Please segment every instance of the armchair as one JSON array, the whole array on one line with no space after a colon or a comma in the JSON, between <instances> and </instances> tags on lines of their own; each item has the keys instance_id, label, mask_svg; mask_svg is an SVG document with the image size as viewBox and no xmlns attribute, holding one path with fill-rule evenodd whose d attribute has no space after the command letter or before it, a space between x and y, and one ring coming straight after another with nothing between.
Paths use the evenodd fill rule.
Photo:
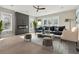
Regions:
<instances>
[{"instance_id":1,"label":"armchair","mask_svg":"<svg viewBox=\"0 0 79 59\"><path fill-rule=\"evenodd\" d=\"M74 42L78 42L78 33L77 28L74 27L70 30L65 30L62 32L61 39L64 40L73 41Z\"/></svg>"}]
</instances>

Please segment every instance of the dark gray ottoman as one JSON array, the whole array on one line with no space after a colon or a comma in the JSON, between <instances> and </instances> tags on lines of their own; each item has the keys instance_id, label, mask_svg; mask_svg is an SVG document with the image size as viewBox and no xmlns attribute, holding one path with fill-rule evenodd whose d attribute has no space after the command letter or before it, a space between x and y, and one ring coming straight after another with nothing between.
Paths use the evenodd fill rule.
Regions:
<instances>
[{"instance_id":1,"label":"dark gray ottoman","mask_svg":"<svg viewBox=\"0 0 79 59\"><path fill-rule=\"evenodd\" d=\"M39 38L43 38L43 34L37 34Z\"/></svg>"},{"instance_id":2,"label":"dark gray ottoman","mask_svg":"<svg viewBox=\"0 0 79 59\"><path fill-rule=\"evenodd\" d=\"M43 45L46 46L53 46L52 38L46 37L44 38L43 39Z\"/></svg>"},{"instance_id":3,"label":"dark gray ottoman","mask_svg":"<svg viewBox=\"0 0 79 59\"><path fill-rule=\"evenodd\" d=\"M32 38L31 34L26 34L25 37L25 41L30 41L31 43L31 36Z\"/></svg>"}]
</instances>

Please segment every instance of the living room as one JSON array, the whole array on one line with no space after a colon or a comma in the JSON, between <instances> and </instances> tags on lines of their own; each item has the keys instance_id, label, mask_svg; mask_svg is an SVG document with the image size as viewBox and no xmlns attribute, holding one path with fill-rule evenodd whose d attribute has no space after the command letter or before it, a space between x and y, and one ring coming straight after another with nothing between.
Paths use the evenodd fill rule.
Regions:
<instances>
[{"instance_id":1,"label":"living room","mask_svg":"<svg viewBox=\"0 0 79 59\"><path fill-rule=\"evenodd\" d=\"M79 53L77 50L78 50L78 32L76 31L77 32L73 32L71 31L75 31L78 24L77 23L78 20L76 21L79 12L78 13L78 8L79 6L77 5L61 5L63 6L59 5L1 5L0 7L1 19L3 22L3 29L1 33L1 44L2 42L0 49L0 53L17 53L21 54L24 53L26 54L31 53L29 54L34 53L40 54L39 53L45 54L43 53L47 54L50 53L48 54L54 53L58 54L59 53ZM34 28L34 22L33 24L34 20L37 24L36 28ZM26 39L28 38L32 39L30 41L32 42L27 42L29 43L25 42L29 40ZM3 41L5 43L2 43ZM65 31L70 31L68 32ZM49 39L51 40L48 40ZM11 47L12 46L14 47ZM23 47L24 46L26 47Z\"/></svg>"}]
</instances>

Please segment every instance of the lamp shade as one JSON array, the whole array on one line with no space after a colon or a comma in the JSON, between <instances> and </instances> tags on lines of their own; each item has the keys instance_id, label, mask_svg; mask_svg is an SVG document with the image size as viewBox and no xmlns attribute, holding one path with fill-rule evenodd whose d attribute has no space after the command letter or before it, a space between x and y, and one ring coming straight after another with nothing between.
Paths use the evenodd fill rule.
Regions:
<instances>
[{"instance_id":1,"label":"lamp shade","mask_svg":"<svg viewBox=\"0 0 79 59\"><path fill-rule=\"evenodd\" d=\"M77 29L77 27L74 27L70 30L73 32L75 32Z\"/></svg>"}]
</instances>

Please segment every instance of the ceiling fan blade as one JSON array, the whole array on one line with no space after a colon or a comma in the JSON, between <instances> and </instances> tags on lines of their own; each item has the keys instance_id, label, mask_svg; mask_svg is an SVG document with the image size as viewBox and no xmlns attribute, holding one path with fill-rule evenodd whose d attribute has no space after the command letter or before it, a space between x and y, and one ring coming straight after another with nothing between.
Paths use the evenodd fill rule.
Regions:
<instances>
[{"instance_id":1,"label":"ceiling fan blade","mask_svg":"<svg viewBox=\"0 0 79 59\"><path fill-rule=\"evenodd\" d=\"M39 8L39 10L43 10L47 8L45 8Z\"/></svg>"},{"instance_id":2,"label":"ceiling fan blade","mask_svg":"<svg viewBox=\"0 0 79 59\"><path fill-rule=\"evenodd\" d=\"M39 9L39 6L36 7Z\"/></svg>"},{"instance_id":3,"label":"ceiling fan blade","mask_svg":"<svg viewBox=\"0 0 79 59\"><path fill-rule=\"evenodd\" d=\"M37 7L33 6L35 9L39 9Z\"/></svg>"},{"instance_id":4,"label":"ceiling fan blade","mask_svg":"<svg viewBox=\"0 0 79 59\"><path fill-rule=\"evenodd\" d=\"M47 8L41 8L38 6L32 6L36 9L38 10L36 10L38 13L39 10L43 10Z\"/></svg>"},{"instance_id":5,"label":"ceiling fan blade","mask_svg":"<svg viewBox=\"0 0 79 59\"><path fill-rule=\"evenodd\" d=\"M37 8L37 13L39 11Z\"/></svg>"}]
</instances>

